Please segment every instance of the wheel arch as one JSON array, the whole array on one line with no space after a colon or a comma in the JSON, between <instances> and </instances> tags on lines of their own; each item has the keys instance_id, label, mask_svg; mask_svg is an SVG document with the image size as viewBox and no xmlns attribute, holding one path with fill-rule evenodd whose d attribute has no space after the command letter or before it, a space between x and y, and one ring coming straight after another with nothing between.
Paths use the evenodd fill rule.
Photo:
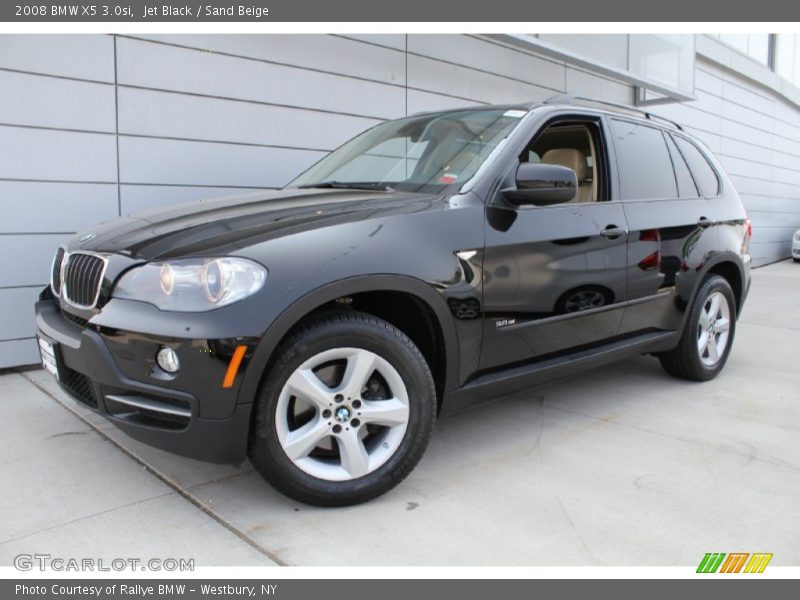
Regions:
<instances>
[{"instance_id":1,"label":"wheel arch","mask_svg":"<svg viewBox=\"0 0 800 600\"><path fill-rule=\"evenodd\" d=\"M733 254L721 254L707 264L702 276L701 280L712 274L716 274L721 276L727 280L733 291L736 304L736 312L737 318L740 313L742 308L745 288L745 276L744 269L739 258Z\"/></svg>"},{"instance_id":2,"label":"wheel arch","mask_svg":"<svg viewBox=\"0 0 800 600\"><path fill-rule=\"evenodd\" d=\"M444 356L440 363L431 364L431 354L426 355L435 378L440 404L445 393L457 387L458 381L459 350L457 338L451 314L443 297L431 285L412 277L396 275L371 275L353 277L327 284L308 293L291 304L272 323L262 337L248 365L237 400L239 404L252 402L258 392L264 374L276 349L297 324L313 313L323 310L338 299L369 296L374 297L384 294L412 299L419 309L426 311L436 329ZM387 311L376 311L366 310L369 314L373 314L403 329ZM404 331L414 342L414 336Z\"/></svg>"}]
</instances>

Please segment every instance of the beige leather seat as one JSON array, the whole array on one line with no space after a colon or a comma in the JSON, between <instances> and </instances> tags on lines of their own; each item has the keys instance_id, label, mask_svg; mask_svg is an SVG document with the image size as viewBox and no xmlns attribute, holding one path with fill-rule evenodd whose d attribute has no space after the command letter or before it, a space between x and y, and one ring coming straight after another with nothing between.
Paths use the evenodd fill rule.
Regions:
<instances>
[{"instance_id":1,"label":"beige leather seat","mask_svg":"<svg viewBox=\"0 0 800 600\"><path fill-rule=\"evenodd\" d=\"M575 171L578 184L578 189L575 197L571 202L589 202L593 201L593 187L592 182L588 178L589 175L585 157L580 151L574 148L557 148L546 151L542 157L541 162L546 164L559 165L567 167Z\"/></svg>"}]
</instances>

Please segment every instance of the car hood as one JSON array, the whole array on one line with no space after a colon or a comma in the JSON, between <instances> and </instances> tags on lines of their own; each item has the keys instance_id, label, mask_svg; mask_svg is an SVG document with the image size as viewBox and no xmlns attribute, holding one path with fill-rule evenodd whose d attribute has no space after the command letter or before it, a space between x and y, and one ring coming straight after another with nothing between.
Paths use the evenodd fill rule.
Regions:
<instances>
[{"instance_id":1,"label":"car hood","mask_svg":"<svg viewBox=\"0 0 800 600\"><path fill-rule=\"evenodd\" d=\"M293 189L211 199L169 207L105 222L90 230L79 233L69 244L70 251L80 250L122 254L138 260L150 260L215 254L219 255L235 253L248 247L274 238L331 226L392 215L438 209L442 207L443 196L437 195L390 191L386 192L332 189Z\"/></svg>"}]
</instances>

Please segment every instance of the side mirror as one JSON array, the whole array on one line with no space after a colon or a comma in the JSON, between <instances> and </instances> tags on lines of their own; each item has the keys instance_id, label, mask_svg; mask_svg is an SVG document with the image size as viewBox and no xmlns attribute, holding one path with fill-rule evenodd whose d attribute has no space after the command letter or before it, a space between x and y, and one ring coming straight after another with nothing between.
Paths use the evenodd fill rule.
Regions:
<instances>
[{"instance_id":1,"label":"side mirror","mask_svg":"<svg viewBox=\"0 0 800 600\"><path fill-rule=\"evenodd\" d=\"M565 166L540 163L521 163L516 172L516 189L510 188L502 190L503 196L511 203L517 205L531 205L544 206L568 202L575 197L577 190L577 177L575 171Z\"/></svg>"}]
</instances>

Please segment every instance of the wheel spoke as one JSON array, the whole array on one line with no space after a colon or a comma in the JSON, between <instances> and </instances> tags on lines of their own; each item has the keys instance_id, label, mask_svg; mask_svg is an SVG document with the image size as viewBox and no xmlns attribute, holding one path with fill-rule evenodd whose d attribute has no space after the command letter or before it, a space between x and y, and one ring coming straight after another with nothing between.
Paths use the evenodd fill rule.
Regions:
<instances>
[{"instance_id":1,"label":"wheel spoke","mask_svg":"<svg viewBox=\"0 0 800 600\"><path fill-rule=\"evenodd\" d=\"M707 346L709 359L714 362L718 361L719 357L719 354L715 336L711 335L708 337L708 341Z\"/></svg>"},{"instance_id":2,"label":"wheel spoke","mask_svg":"<svg viewBox=\"0 0 800 600\"><path fill-rule=\"evenodd\" d=\"M290 459L295 461L308 455L329 432L327 421L320 418L316 418L305 425L296 430L289 432L283 445L284 450L286 454Z\"/></svg>"},{"instance_id":3,"label":"wheel spoke","mask_svg":"<svg viewBox=\"0 0 800 600\"><path fill-rule=\"evenodd\" d=\"M369 456L363 443L359 437L357 428L342 432L342 434L336 437L340 451L341 465L344 470L353 478L357 478L367 474L369 471Z\"/></svg>"},{"instance_id":4,"label":"wheel spoke","mask_svg":"<svg viewBox=\"0 0 800 600\"><path fill-rule=\"evenodd\" d=\"M389 426L402 425L408 421L409 413L409 406L398 399L392 398L387 400L371 401L364 400L359 410L360 415L359 417L363 422Z\"/></svg>"},{"instance_id":5,"label":"wheel spoke","mask_svg":"<svg viewBox=\"0 0 800 600\"><path fill-rule=\"evenodd\" d=\"M287 382L291 390L303 399L308 401L321 408L327 408L330 401L331 390L309 369L302 369L294 372Z\"/></svg>"},{"instance_id":6,"label":"wheel spoke","mask_svg":"<svg viewBox=\"0 0 800 600\"><path fill-rule=\"evenodd\" d=\"M704 350L707 346L709 341L709 335L707 330L703 329L700 334L698 338L697 346L701 356L704 354Z\"/></svg>"},{"instance_id":7,"label":"wheel spoke","mask_svg":"<svg viewBox=\"0 0 800 600\"><path fill-rule=\"evenodd\" d=\"M347 366L341 383L338 389L346 396L352 398L356 398L360 396L361 392L366 385L368 379L375 369L375 355L369 351L359 349L347 358Z\"/></svg>"},{"instance_id":8,"label":"wheel spoke","mask_svg":"<svg viewBox=\"0 0 800 600\"><path fill-rule=\"evenodd\" d=\"M717 319L720 311L721 297L720 295L715 293L711 298L709 309L707 312L709 318L709 322L712 322Z\"/></svg>"},{"instance_id":9,"label":"wheel spoke","mask_svg":"<svg viewBox=\"0 0 800 600\"><path fill-rule=\"evenodd\" d=\"M712 317L705 309L700 312L699 321L700 326L706 330L712 321Z\"/></svg>"},{"instance_id":10,"label":"wheel spoke","mask_svg":"<svg viewBox=\"0 0 800 600\"><path fill-rule=\"evenodd\" d=\"M715 321L714 327L715 331L719 333L725 332L729 331L730 323L729 319L723 317Z\"/></svg>"}]
</instances>

